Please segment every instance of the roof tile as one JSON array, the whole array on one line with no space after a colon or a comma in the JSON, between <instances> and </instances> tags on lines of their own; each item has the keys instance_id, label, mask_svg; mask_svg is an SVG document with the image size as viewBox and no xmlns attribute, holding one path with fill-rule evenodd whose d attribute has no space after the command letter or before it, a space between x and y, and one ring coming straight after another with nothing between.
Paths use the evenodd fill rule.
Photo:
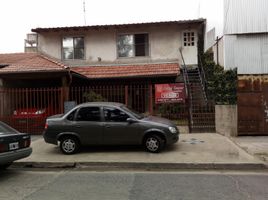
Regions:
<instances>
[{"instance_id":1,"label":"roof tile","mask_svg":"<svg viewBox=\"0 0 268 200\"><path fill-rule=\"evenodd\" d=\"M7 65L7 66L0 68L0 74L3 73L17 73L34 72L59 71L63 71L67 70L65 65L38 53L13 53L11 54L0 54L0 64L3 65Z\"/></svg>"},{"instance_id":2,"label":"roof tile","mask_svg":"<svg viewBox=\"0 0 268 200\"><path fill-rule=\"evenodd\" d=\"M179 64L177 63L162 63L160 64L151 64L133 65L129 65L107 66L92 66L76 67L72 67L71 70L92 79L109 78L133 77L148 76L152 77L167 76L175 76L179 75Z\"/></svg>"}]
</instances>

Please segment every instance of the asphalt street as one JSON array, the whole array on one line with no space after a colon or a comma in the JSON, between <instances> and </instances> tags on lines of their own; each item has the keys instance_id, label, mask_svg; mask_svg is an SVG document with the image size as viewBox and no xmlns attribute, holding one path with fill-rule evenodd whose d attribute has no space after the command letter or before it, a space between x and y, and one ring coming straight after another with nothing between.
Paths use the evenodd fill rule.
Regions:
<instances>
[{"instance_id":1,"label":"asphalt street","mask_svg":"<svg viewBox=\"0 0 268 200\"><path fill-rule=\"evenodd\" d=\"M226 172L222 171L218 172L198 172L194 171L176 172L153 172L131 171L103 171L71 170L42 170L37 170L33 171L18 169L10 169L0 173L0 200L55 200L82 200L86 199L101 200L119 200L123 199L140 200L154 200L158 199L165 200L223 200L268 200L268 173L264 172L255 173L253 172Z\"/></svg>"}]
</instances>

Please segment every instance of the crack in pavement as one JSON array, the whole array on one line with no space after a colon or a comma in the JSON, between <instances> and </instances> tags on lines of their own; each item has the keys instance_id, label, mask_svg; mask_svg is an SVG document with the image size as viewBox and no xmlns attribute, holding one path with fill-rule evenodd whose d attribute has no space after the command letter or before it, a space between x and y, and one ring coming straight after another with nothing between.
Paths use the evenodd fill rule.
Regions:
<instances>
[{"instance_id":1,"label":"crack in pavement","mask_svg":"<svg viewBox=\"0 0 268 200\"><path fill-rule=\"evenodd\" d=\"M234 183L236 187L236 190L241 194L245 196L248 200L252 200L252 198L250 194L245 190L243 190L240 186L239 180L238 180L232 176L230 175L224 175L227 177L231 179Z\"/></svg>"},{"instance_id":2,"label":"crack in pavement","mask_svg":"<svg viewBox=\"0 0 268 200\"><path fill-rule=\"evenodd\" d=\"M54 175L53 174L53 178L49 180L45 183L39 187L32 191L28 194L22 197L22 200L26 200L27 198L31 196L35 193L42 190L42 189L46 187L57 180L58 178L64 174L66 174L68 170L64 170L60 171Z\"/></svg>"}]
</instances>

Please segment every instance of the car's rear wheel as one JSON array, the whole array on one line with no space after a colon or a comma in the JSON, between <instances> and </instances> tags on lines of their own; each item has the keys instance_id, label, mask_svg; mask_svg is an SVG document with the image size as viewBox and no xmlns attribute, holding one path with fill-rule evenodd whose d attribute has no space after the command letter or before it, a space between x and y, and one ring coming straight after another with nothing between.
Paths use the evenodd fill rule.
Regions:
<instances>
[{"instance_id":1,"label":"car's rear wheel","mask_svg":"<svg viewBox=\"0 0 268 200\"><path fill-rule=\"evenodd\" d=\"M62 153L67 154L67 155L76 153L80 149L80 145L79 141L76 137L72 136L63 136L65 137L61 138L60 143L60 148L62 152Z\"/></svg>"},{"instance_id":2,"label":"car's rear wheel","mask_svg":"<svg viewBox=\"0 0 268 200\"><path fill-rule=\"evenodd\" d=\"M161 151L164 147L165 142L164 141L162 138L157 135L151 135L147 137L146 137L144 142L144 146L146 150L153 153L157 153Z\"/></svg>"}]
</instances>

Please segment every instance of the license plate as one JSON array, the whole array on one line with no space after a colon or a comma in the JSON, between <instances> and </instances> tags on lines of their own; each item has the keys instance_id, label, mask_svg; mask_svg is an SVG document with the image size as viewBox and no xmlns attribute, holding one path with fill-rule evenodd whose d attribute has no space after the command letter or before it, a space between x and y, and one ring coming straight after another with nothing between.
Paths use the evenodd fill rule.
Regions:
<instances>
[{"instance_id":1,"label":"license plate","mask_svg":"<svg viewBox=\"0 0 268 200\"><path fill-rule=\"evenodd\" d=\"M10 143L9 146L9 150L15 150L19 148L19 143L17 142L13 143Z\"/></svg>"}]
</instances>

